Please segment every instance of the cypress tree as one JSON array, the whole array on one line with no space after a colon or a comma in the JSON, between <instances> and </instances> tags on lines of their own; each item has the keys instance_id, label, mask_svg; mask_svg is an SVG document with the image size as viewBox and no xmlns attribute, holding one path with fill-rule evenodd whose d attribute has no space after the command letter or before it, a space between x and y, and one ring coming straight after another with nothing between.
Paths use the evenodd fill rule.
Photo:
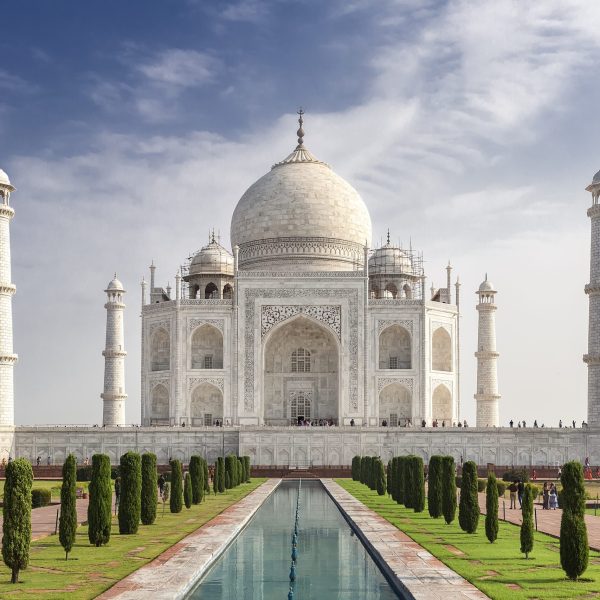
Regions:
<instances>
[{"instance_id":1,"label":"cypress tree","mask_svg":"<svg viewBox=\"0 0 600 600\"><path fill-rule=\"evenodd\" d=\"M417 455L412 458L412 469L413 486L414 486L412 499L414 512L423 512L425 507L425 493L424 470L424 466L423 459Z\"/></svg>"},{"instance_id":2,"label":"cypress tree","mask_svg":"<svg viewBox=\"0 0 600 600\"><path fill-rule=\"evenodd\" d=\"M479 515L478 493L477 480L477 465L472 461L468 461L464 463L462 474L462 480L459 510L459 522L461 529L469 533L475 533L478 527Z\"/></svg>"},{"instance_id":3,"label":"cypress tree","mask_svg":"<svg viewBox=\"0 0 600 600\"><path fill-rule=\"evenodd\" d=\"M370 489L374 491L378 490L377 489L378 471L378 467L379 457L371 457L370 472Z\"/></svg>"},{"instance_id":4,"label":"cypress tree","mask_svg":"<svg viewBox=\"0 0 600 600\"><path fill-rule=\"evenodd\" d=\"M453 522L455 518L457 502L456 475L455 477L456 470L454 460L452 456L444 456L442 462L442 510L446 523L449 524Z\"/></svg>"},{"instance_id":5,"label":"cypress tree","mask_svg":"<svg viewBox=\"0 0 600 600\"><path fill-rule=\"evenodd\" d=\"M152 453L144 453L141 458L142 472L141 507L141 522L145 525L150 525L154 523L157 515L157 478L156 455Z\"/></svg>"},{"instance_id":6,"label":"cypress tree","mask_svg":"<svg viewBox=\"0 0 600 600\"><path fill-rule=\"evenodd\" d=\"M238 485L243 484L245 481L245 473L244 462L243 457L238 457Z\"/></svg>"},{"instance_id":7,"label":"cypress tree","mask_svg":"<svg viewBox=\"0 0 600 600\"><path fill-rule=\"evenodd\" d=\"M395 480L396 486L396 502L400 504L404 504L405 500L405 492L406 470L406 456L401 456L397 458L397 464Z\"/></svg>"},{"instance_id":8,"label":"cypress tree","mask_svg":"<svg viewBox=\"0 0 600 600\"><path fill-rule=\"evenodd\" d=\"M250 483L251 475L251 464L250 457L248 456L244 456L246 476L247 477L245 481Z\"/></svg>"},{"instance_id":9,"label":"cypress tree","mask_svg":"<svg viewBox=\"0 0 600 600\"><path fill-rule=\"evenodd\" d=\"M442 514L442 468L443 456L435 455L430 458L428 472L428 492L427 496L428 504L428 509L429 515L433 518L439 518Z\"/></svg>"},{"instance_id":10,"label":"cypress tree","mask_svg":"<svg viewBox=\"0 0 600 600\"><path fill-rule=\"evenodd\" d=\"M88 536L90 543L98 547L104 544L107 544L110 538L112 517L112 500L111 467L109 455L99 454L92 455L92 472L89 487L88 522Z\"/></svg>"},{"instance_id":11,"label":"cypress tree","mask_svg":"<svg viewBox=\"0 0 600 600\"><path fill-rule=\"evenodd\" d=\"M403 472L404 476L403 489L404 506L407 508L414 508L414 489L413 468L414 464L412 455L405 457Z\"/></svg>"},{"instance_id":12,"label":"cypress tree","mask_svg":"<svg viewBox=\"0 0 600 600\"><path fill-rule=\"evenodd\" d=\"M134 534L138 531L141 515L141 490L142 486L141 463L141 458L139 454L135 452L129 451L121 456L120 463L121 491L118 512L119 534Z\"/></svg>"},{"instance_id":13,"label":"cypress tree","mask_svg":"<svg viewBox=\"0 0 600 600\"><path fill-rule=\"evenodd\" d=\"M360 466L360 470L359 479L360 483L365 484L366 482L366 469L367 459L366 455L361 457Z\"/></svg>"},{"instance_id":14,"label":"cypress tree","mask_svg":"<svg viewBox=\"0 0 600 600\"><path fill-rule=\"evenodd\" d=\"M377 477L376 488L378 495L383 496L386 492L386 486L385 469L382 460L377 458L376 463L376 469Z\"/></svg>"},{"instance_id":15,"label":"cypress tree","mask_svg":"<svg viewBox=\"0 0 600 600\"><path fill-rule=\"evenodd\" d=\"M521 552L525 553L526 560L529 554L533 549L534 543L533 503L533 495L531 487L528 483L525 487L522 499L522 521L520 533Z\"/></svg>"},{"instance_id":16,"label":"cypress tree","mask_svg":"<svg viewBox=\"0 0 600 600\"><path fill-rule=\"evenodd\" d=\"M190 460L189 469L190 480L192 491L192 504L198 504L201 502L203 489L203 483L202 479L203 473L201 463L201 459L198 455L193 455Z\"/></svg>"},{"instance_id":17,"label":"cypress tree","mask_svg":"<svg viewBox=\"0 0 600 600\"><path fill-rule=\"evenodd\" d=\"M63 465L62 474L61 499L61 504L59 526L59 540L65 552L65 560L68 560L68 555L74 545L76 534L77 525L76 496L76 475L77 465L76 458L73 454L69 454Z\"/></svg>"},{"instance_id":18,"label":"cypress tree","mask_svg":"<svg viewBox=\"0 0 600 600\"><path fill-rule=\"evenodd\" d=\"M3 517L2 555L5 563L11 570L11 583L18 583L19 571L28 567L29 553L31 538L31 492L33 480L33 474L31 464L25 459L16 459L7 464L5 474Z\"/></svg>"},{"instance_id":19,"label":"cypress tree","mask_svg":"<svg viewBox=\"0 0 600 600\"><path fill-rule=\"evenodd\" d=\"M183 493L184 501L186 508L191 508L192 502L192 490L191 477L189 472L186 472L184 476L184 489Z\"/></svg>"},{"instance_id":20,"label":"cypress tree","mask_svg":"<svg viewBox=\"0 0 600 600\"><path fill-rule=\"evenodd\" d=\"M225 489L225 462L223 457L218 457L215 467L215 493L224 493Z\"/></svg>"},{"instance_id":21,"label":"cypress tree","mask_svg":"<svg viewBox=\"0 0 600 600\"><path fill-rule=\"evenodd\" d=\"M393 488L393 458L388 461L386 472L386 488L387 494L391 496Z\"/></svg>"},{"instance_id":22,"label":"cypress tree","mask_svg":"<svg viewBox=\"0 0 600 600\"><path fill-rule=\"evenodd\" d=\"M582 464L574 461L565 464L562 469L561 480L562 487L561 502L563 511L561 519L560 538L560 553L561 565L568 578L575 580L584 573L587 568L589 559L589 551L587 530L584 518L585 512L585 491Z\"/></svg>"},{"instance_id":23,"label":"cypress tree","mask_svg":"<svg viewBox=\"0 0 600 600\"><path fill-rule=\"evenodd\" d=\"M487 539L492 543L497 539L499 527L498 518L498 488L495 474L491 473L488 476L486 491L486 507L485 528Z\"/></svg>"},{"instance_id":24,"label":"cypress tree","mask_svg":"<svg viewBox=\"0 0 600 600\"><path fill-rule=\"evenodd\" d=\"M218 458L215 462L213 474L213 489L215 496L219 491L219 460Z\"/></svg>"},{"instance_id":25,"label":"cypress tree","mask_svg":"<svg viewBox=\"0 0 600 600\"><path fill-rule=\"evenodd\" d=\"M358 456L354 456L352 460L352 468L351 472L352 474L352 478L355 482L360 480L360 457Z\"/></svg>"},{"instance_id":26,"label":"cypress tree","mask_svg":"<svg viewBox=\"0 0 600 600\"><path fill-rule=\"evenodd\" d=\"M225 489L230 489L235 487L235 475L234 468L235 470L234 463L235 457L229 454L225 459Z\"/></svg>"},{"instance_id":27,"label":"cypress tree","mask_svg":"<svg viewBox=\"0 0 600 600\"><path fill-rule=\"evenodd\" d=\"M210 480L208 466L206 459L202 458L202 468L204 476L204 492L210 494L211 489L210 488Z\"/></svg>"},{"instance_id":28,"label":"cypress tree","mask_svg":"<svg viewBox=\"0 0 600 600\"><path fill-rule=\"evenodd\" d=\"M176 459L170 460L171 472L170 508L171 513L177 513L181 512L183 507L182 498L183 493L182 466L181 462Z\"/></svg>"}]
</instances>

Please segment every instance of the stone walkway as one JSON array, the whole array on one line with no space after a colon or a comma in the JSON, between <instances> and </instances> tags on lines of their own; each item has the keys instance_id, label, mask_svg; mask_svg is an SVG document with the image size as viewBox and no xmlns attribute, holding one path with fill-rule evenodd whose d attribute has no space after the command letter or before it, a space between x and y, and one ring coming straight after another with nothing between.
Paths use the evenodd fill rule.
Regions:
<instances>
[{"instance_id":1,"label":"stone walkway","mask_svg":"<svg viewBox=\"0 0 600 600\"><path fill-rule=\"evenodd\" d=\"M534 504L537 515L537 530L555 537L560 537L560 525L562 514L562 510L558 509L554 510L543 510L541 504ZM596 517L586 514L585 519L588 535L588 541L590 548L600 551L600 517ZM499 518L515 524L520 525L522 521L522 514L520 509L509 509L510 503L509 498L499 498ZM486 500L485 493L479 493L478 497L481 514L486 514ZM504 512L503 499L506 509Z\"/></svg>"},{"instance_id":2,"label":"stone walkway","mask_svg":"<svg viewBox=\"0 0 600 600\"><path fill-rule=\"evenodd\" d=\"M336 503L340 506L354 524L362 541L372 550L375 555L379 555L387 564L387 573L408 598L419 600L465 600L484 599L488 597L444 564L382 517L367 507L331 479L322 479L323 483Z\"/></svg>"},{"instance_id":3,"label":"stone walkway","mask_svg":"<svg viewBox=\"0 0 600 600\"><path fill-rule=\"evenodd\" d=\"M56 526L57 512L60 508L60 505L56 504L43 507L32 509L32 540L36 540L54 534ZM87 520L88 499L77 499L76 504L79 525ZM2 519L0 519L0 538L2 534Z\"/></svg>"},{"instance_id":4,"label":"stone walkway","mask_svg":"<svg viewBox=\"0 0 600 600\"><path fill-rule=\"evenodd\" d=\"M140 600L171 600L181 598L188 592L192 585L206 571L252 517L256 511L279 484L280 479L270 479L248 495L197 530L164 552L154 560L122 580L97 598L99 599Z\"/></svg>"}]
</instances>

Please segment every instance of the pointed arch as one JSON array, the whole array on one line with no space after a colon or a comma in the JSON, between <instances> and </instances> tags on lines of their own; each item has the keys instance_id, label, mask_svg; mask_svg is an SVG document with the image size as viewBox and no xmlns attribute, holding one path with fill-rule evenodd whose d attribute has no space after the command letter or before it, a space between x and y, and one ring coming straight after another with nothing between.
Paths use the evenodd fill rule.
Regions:
<instances>
[{"instance_id":1,"label":"pointed arch","mask_svg":"<svg viewBox=\"0 0 600 600\"><path fill-rule=\"evenodd\" d=\"M452 344L451 337L447 330L443 327L438 327L434 332L432 336L432 370L441 371L452 372Z\"/></svg>"},{"instance_id":2,"label":"pointed arch","mask_svg":"<svg viewBox=\"0 0 600 600\"><path fill-rule=\"evenodd\" d=\"M160 425L169 424L169 392L167 388L164 384L158 384L151 390L151 412L150 421L152 425Z\"/></svg>"},{"instance_id":3,"label":"pointed arch","mask_svg":"<svg viewBox=\"0 0 600 600\"><path fill-rule=\"evenodd\" d=\"M168 332L163 328L161 327L154 332L151 339L151 371L161 371L170 369L170 340Z\"/></svg>"},{"instance_id":4,"label":"pointed arch","mask_svg":"<svg viewBox=\"0 0 600 600\"><path fill-rule=\"evenodd\" d=\"M217 387L209 383L204 382L195 387L192 393L190 405L190 416L192 426L210 426L214 425L216 421L223 422L223 394Z\"/></svg>"},{"instance_id":5,"label":"pointed arch","mask_svg":"<svg viewBox=\"0 0 600 600\"><path fill-rule=\"evenodd\" d=\"M379 369L410 369L412 366L412 351L411 336L407 329L396 323L385 328L379 336Z\"/></svg>"},{"instance_id":6,"label":"pointed arch","mask_svg":"<svg viewBox=\"0 0 600 600\"><path fill-rule=\"evenodd\" d=\"M432 419L438 421L440 425L444 420L447 426L452 423L453 410L452 401L452 394L449 388L444 384L440 384L433 390L432 401Z\"/></svg>"},{"instance_id":7,"label":"pointed arch","mask_svg":"<svg viewBox=\"0 0 600 600\"><path fill-rule=\"evenodd\" d=\"M412 397L411 393L404 385L394 382L384 387L379 394L379 425L385 420L389 426L406 425L408 421L412 419Z\"/></svg>"},{"instance_id":8,"label":"pointed arch","mask_svg":"<svg viewBox=\"0 0 600 600\"><path fill-rule=\"evenodd\" d=\"M219 297L219 290L217 286L212 282L211 282L206 285L204 292L204 295L205 299L215 299Z\"/></svg>"},{"instance_id":9,"label":"pointed arch","mask_svg":"<svg viewBox=\"0 0 600 600\"><path fill-rule=\"evenodd\" d=\"M209 324L203 324L194 330L191 340L191 369L223 369L223 336L220 330Z\"/></svg>"}]
</instances>

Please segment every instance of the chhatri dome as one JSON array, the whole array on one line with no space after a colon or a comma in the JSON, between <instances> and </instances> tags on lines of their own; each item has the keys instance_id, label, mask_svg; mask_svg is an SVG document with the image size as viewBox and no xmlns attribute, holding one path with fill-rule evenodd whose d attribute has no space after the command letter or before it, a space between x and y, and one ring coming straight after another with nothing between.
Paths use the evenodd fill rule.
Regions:
<instances>
[{"instance_id":1,"label":"chhatri dome","mask_svg":"<svg viewBox=\"0 0 600 600\"><path fill-rule=\"evenodd\" d=\"M293 152L252 185L244 194L236 206L231 223L231 247L239 246L239 268L243 270L292 271L346 271L362 268L364 260L364 246L371 243L371 221L367 207L355 189L333 171L329 165L317 159L304 147L303 113L300 109L298 144Z\"/></svg>"},{"instance_id":2,"label":"chhatri dome","mask_svg":"<svg viewBox=\"0 0 600 600\"><path fill-rule=\"evenodd\" d=\"M189 268L189 275L208 274L222 274L234 276L233 255L218 242L213 231L209 244L201 248L192 259Z\"/></svg>"}]
</instances>

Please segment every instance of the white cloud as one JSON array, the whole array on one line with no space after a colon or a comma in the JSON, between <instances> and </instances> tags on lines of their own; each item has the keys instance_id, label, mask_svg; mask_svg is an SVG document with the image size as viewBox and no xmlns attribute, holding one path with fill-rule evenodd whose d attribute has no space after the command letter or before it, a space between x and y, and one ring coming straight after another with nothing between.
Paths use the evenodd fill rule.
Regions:
<instances>
[{"instance_id":1,"label":"white cloud","mask_svg":"<svg viewBox=\"0 0 600 600\"><path fill-rule=\"evenodd\" d=\"M208 54L193 50L175 49L168 49L157 56L154 60L138 66L139 71L153 82L170 86L187 87L197 87L213 81L220 62Z\"/></svg>"},{"instance_id":2,"label":"white cloud","mask_svg":"<svg viewBox=\"0 0 600 600\"><path fill-rule=\"evenodd\" d=\"M263 21L268 14L268 3L262 0L242 0L230 4L223 9L220 14L221 18L228 21L234 21L254 23L259 23Z\"/></svg>"}]
</instances>

